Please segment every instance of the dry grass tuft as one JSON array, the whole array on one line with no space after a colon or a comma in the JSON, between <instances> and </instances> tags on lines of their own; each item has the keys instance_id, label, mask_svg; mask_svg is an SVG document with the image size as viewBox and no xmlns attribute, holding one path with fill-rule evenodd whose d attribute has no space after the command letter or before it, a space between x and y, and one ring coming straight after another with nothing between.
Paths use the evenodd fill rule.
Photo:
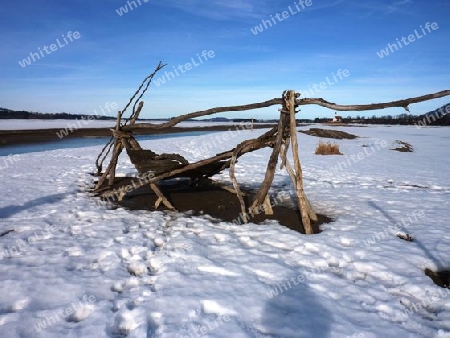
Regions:
<instances>
[{"instance_id":1,"label":"dry grass tuft","mask_svg":"<svg viewBox=\"0 0 450 338\"><path fill-rule=\"evenodd\" d=\"M402 152L413 152L414 150L412 145L406 142L398 140L395 141L395 143L399 146L396 148L390 150L392 150Z\"/></svg>"},{"instance_id":2,"label":"dry grass tuft","mask_svg":"<svg viewBox=\"0 0 450 338\"><path fill-rule=\"evenodd\" d=\"M319 141L319 143L316 148L315 153L315 154L320 155L342 155L342 154L339 149L339 145L335 143L331 144L330 140L326 143Z\"/></svg>"}]
</instances>

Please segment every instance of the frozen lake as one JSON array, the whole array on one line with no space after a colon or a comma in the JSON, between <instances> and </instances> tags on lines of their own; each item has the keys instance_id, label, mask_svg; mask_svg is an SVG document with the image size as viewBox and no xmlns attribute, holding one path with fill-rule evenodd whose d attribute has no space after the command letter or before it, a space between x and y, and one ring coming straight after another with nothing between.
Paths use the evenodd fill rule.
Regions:
<instances>
[{"instance_id":1,"label":"frozen lake","mask_svg":"<svg viewBox=\"0 0 450 338\"><path fill-rule=\"evenodd\" d=\"M0 156L7 156L10 154L23 154L33 152L41 152L59 149L79 148L100 145L105 145L109 138L110 137L82 137L76 138L66 137L57 141L41 142L34 144L25 144L6 146L0 146ZM134 136L138 141L153 140L163 140L169 138L179 137L198 136L209 134L212 131L194 131L190 132L185 132L168 134L146 135L140 135Z\"/></svg>"}]
</instances>

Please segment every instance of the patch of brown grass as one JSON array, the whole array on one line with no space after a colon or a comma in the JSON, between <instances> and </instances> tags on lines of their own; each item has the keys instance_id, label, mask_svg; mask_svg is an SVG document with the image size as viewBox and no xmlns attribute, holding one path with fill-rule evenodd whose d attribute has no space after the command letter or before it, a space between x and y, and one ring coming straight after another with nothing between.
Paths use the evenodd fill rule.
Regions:
<instances>
[{"instance_id":1,"label":"patch of brown grass","mask_svg":"<svg viewBox=\"0 0 450 338\"><path fill-rule=\"evenodd\" d=\"M327 143L320 141L316 148L315 153L315 154L320 155L342 155L342 154L339 149L339 145L335 143L332 144L329 140Z\"/></svg>"},{"instance_id":2,"label":"patch of brown grass","mask_svg":"<svg viewBox=\"0 0 450 338\"><path fill-rule=\"evenodd\" d=\"M413 152L414 150L412 145L406 142L398 140L396 140L395 143L400 146L397 147L397 148L390 149L392 150L402 152Z\"/></svg>"}]
</instances>

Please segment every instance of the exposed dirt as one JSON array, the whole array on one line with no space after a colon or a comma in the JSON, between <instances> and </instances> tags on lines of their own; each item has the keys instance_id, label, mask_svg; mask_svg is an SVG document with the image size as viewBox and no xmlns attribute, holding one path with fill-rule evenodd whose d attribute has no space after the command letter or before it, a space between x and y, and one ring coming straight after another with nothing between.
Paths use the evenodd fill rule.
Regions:
<instances>
[{"instance_id":1,"label":"exposed dirt","mask_svg":"<svg viewBox=\"0 0 450 338\"><path fill-rule=\"evenodd\" d=\"M219 220L230 222L242 222L239 217L241 212L240 205L237 196L229 192L215 186L209 185L198 187L191 187L185 181L173 181L160 183L160 188L171 203L178 211L187 213L193 215L209 215ZM271 204L275 215L266 215L263 211L251 217L250 222L258 224L264 221L273 219L278 220L280 224L301 233L305 233L302 223L299 211L295 209L280 205L280 201L275 198L271 198ZM143 186L129 193L123 198L121 202L111 201L116 204L131 210L155 210L154 206L157 198L148 186ZM320 233L320 224L332 222L332 219L324 215L318 215L319 221L313 224L314 233ZM132 178L117 178L115 183L111 189L117 189L123 186L132 184ZM247 190L246 205L250 205L251 195ZM158 210L162 210L165 208L162 203Z\"/></svg>"},{"instance_id":2,"label":"exposed dirt","mask_svg":"<svg viewBox=\"0 0 450 338\"><path fill-rule=\"evenodd\" d=\"M424 271L426 275L432 279L435 284L443 288L449 288L450 286L450 270L434 271L431 270L427 268Z\"/></svg>"},{"instance_id":3,"label":"exposed dirt","mask_svg":"<svg viewBox=\"0 0 450 338\"><path fill-rule=\"evenodd\" d=\"M324 138L341 139L355 139L359 137L357 136L346 132L335 130L316 128L310 128L309 130L305 131L298 131L308 135L313 136Z\"/></svg>"}]
</instances>

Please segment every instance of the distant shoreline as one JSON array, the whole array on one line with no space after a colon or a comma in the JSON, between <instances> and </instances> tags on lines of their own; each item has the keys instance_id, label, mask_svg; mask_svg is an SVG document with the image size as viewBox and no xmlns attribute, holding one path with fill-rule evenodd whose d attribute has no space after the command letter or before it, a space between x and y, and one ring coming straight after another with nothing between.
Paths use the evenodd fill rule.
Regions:
<instances>
[{"instance_id":1,"label":"distant shoreline","mask_svg":"<svg viewBox=\"0 0 450 338\"><path fill-rule=\"evenodd\" d=\"M99 137L113 136L110 128L85 128L73 130L74 131L68 133L68 135L60 139L57 134L62 130L56 128L54 129L19 130L0 130L0 147L21 144L25 144L45 142L52 142L59 141L66 138ZM239 130L243 127L237 123L232 125L221 125L201 127L173 127L165 129L144 129L135 131L134 135L170 134L187 132L204 131L216 131ZM253 128L256 129L271 128L277 124L254 124Z\"/></svg>"}]
</instances>

